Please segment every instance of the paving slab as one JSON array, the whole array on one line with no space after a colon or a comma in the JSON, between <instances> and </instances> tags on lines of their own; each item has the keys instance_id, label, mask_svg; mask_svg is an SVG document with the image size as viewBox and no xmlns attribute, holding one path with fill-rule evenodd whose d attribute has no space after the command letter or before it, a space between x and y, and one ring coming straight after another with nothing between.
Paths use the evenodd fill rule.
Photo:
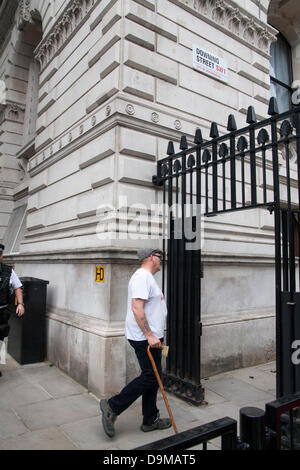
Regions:
<instances>
[{"instance_id":1,"label":"paving slab","mask_svg":"<svg viewBox=\"0 0 300 470\"><path fill-rule=\"evenodd\" d=\"M239 380L266 392L270 394L275 394L276 386L276 374L268 371L270 370L265 370L255 367L244 369L240 369L235 371L234 378ZM224 379L231 376L224 375Z\"/></svg>"},{"instance_id":2,"label":"paving slab","mask_svg":"<svg viewBox=\"0 0 300 470\"><path fill-rule=\"evenodd\" d=\"M71 422L75 422L89 417L96 416L98 412L95 399L91 397L87 392L85 394L49 400L15 408L17 413L25 424L30 430L35 430L55 426L59 426Z\"/></svg>"},{"instance_id":3,"label":"paving slab","mask_svg":"<svg viewBox=\"0 0 300 470\"><path fill-rule=\"evenodd\" d=\"M219 419L226 417L232 418L237 420L239 415L239 410L240 406L229 401L225 402L214 405L201 406L195 413L195 419L190 427L194 427L200 425Z\"/></svg>"},{"instance_id":4,"label":"paving slab","mask_svg":"<svg viewBox=\"0 0 300 470\"><path fill-rule=\"evenodd\" d=\"M155 432L147 435L140 430L141 418L138 406L133 405L118 417L115 426L115 437L109 438L105 433L102 426L100 411L97 417L82 420L78 422L74 422L61 426L61 428L79 448L92 450L115 449L131 449L147 442L152 442L154 438L159 439L170 435L169 430Z\"/></svg>"},{"instance_id":5,"label":"paving slab","mask_svg":"<svg viewBox=\"0 0 300 470\"><path fill-rule=\"evenodd\" d=\"M23 379L30 383L39 385L52 397L57 398L85 393L86 389L63 372L54 367L49 363L44 363L34 367L28 367L28 365L18 372Z\"/></svg>"},{"instance_id":6,"label":"paving slab","mask_svg":"<svg viewBox=\"0 0 300 470\"><path fill-rule=\"evenodd\" d=\"M166 430L149 433L145 433L140 430L140 426L142 422L141 400L139 399L128 409L118 417L115 426L116 434L114 438L107 437L102 427L100 410L97 417L70 423L60 426L63 430L80 448L89 449L110 449L114 448L123 449L131 449L145 443L172 435L174 432L172 428ZM169 396L168 400L177 426L180 432L181 431L197 426L197 416L194 412L196 408L182 402L179 398ZM163 398L159 395L158 400L158 406L162 417L168 417L168 415Z\"/></svg>"},{"instance_id":7,"label":"paving slab","mask_svg":"<svg viewBox=\"0 0 300 470\"><path fill-rule=\"evenodd\" d=\"M21 406L49 400L52 397L38 385L34 385L27 383L18 384L14 384L10 382L6 382L0 385L1 401L1 406L6 409L15 408Z\"/></svg>"},{"instance_id":8,"label":"paving slab","mask_svg":"<svg viewBox=\"0 0 300 470\"><path fill-rule=\"evenodd\" d=\"M27 381L31 383L42 383L43 381L56 379L59 377L64 377L65 375L64 373L54 366L52 366L48 363L41 363L43 364L33 365L29 366L29 365L24 366L21 370L18 370L18 374L19 374Z\"/></svg>"},{"instance_id":9,"label":"paving slab","mask_svg":"<svg viewBox=\"0 0 300 470\"><path fill-rule=\"evenodd\" d=\"M276 363L275 361L267 363L263 364L262 364L255 366L256 368L265 372L269 372L275 374L276 374Z\"/></svg>"},{"instance_id":10,"label":"paving slab","mask_svg":"<svg viewBox=\"0 0 300 470\"><path fill-rule=\"evenodd\" d=\"M3 368L2 370L2 375L0 378L0 387L7 385L14 386L23 385L24 383L28 383L28 381L26 380L20 375L18 370L11 371L3 371Z\"/></svg>"},{"instance_id":11,"label":"paving slab","mask_svg":"<svg viewBox=\"0 0 300 470\"><path fill-rule=\"evenodd\" d=\"M65 397L73 395L77 395L85 393L86 389L79 384L63 376L58 377L54 380L46 380L41 382L40 384L52 397L57 398Z\"/></svg>"},{"instance_id":12,"label":"paving slab","mask_svg":"<svg viewBox=\"0 0 300 470\"><path fill-rule=\"evenodd\" d=\"M206 383L206 387L211 390L223 397L236 403L242 405L249 403L249 401L253 401L264 400L268 401L271 395L266 392L240 380L233 377L221 378L214 378L210 380Z\"/></svg>"},{"instance_id":13,"label":"paving slab","mask_svg":"<svg viewBox=\"0 0 300 470\"><path fill-rule=\"evenodd\" d=\"M16 414L13 410L8 410L0 407L0 440L6 439L10 437L14 437L24 433L28 430L20 418Z\"/></svg>"},{"instance_id":14,"label":"paving slab","mask_svg":"<svg viewBox=\"0 0 300 470\"><path fill-rule=\"evenodd\" d=\"M8 354L8 364L1 368L3 375L0 379L0 449L24 449L57 450L67 449L100 450L129 450L175 434L173 428L146 433L140 430L142 419L141 399L137 400L131 407L119 416L115 424L116 434L114 438L109 438L103 431L99 406L99 399L49 362L20 366ZM227 372L202 381L207 404L198 406L186 402L171 394L166 394L179 432L181 432L226 416L239 421L239 410L244 406L254 406L264 409L266 403L275 400L275 362ZM168 416L163 397L159 391L158 396L158 407L163 418ZM216 450L221 448L221 437L208 442L208 449ZM202 444L192 449L202 449Z\"/></svg>"},{"instance_id":15,"label":"paving slab","mask_svg":"<svg viewBox=\"0 0 300 470\"><path fill-rule=\"evenodd\" d=\"M214 392L206 387L206 382L204 381L201 383L205 390L205 396L204 398L206 402L210 405L215 404L222 403L226 401L226 398L225 398L219 394Z\"/></svg>"},{"instance_id":16,"label":"paving slab","mask_svg":"<svg viewBox=\"0 0 300 470\"><path fill-rule=\"evenodd\" d=\"M178 398L172 395L168 395L168 400L177 428L186 423L192 423L197 419L197 415L199 411L199 407L192 405L187 402L184 402ZM160 395L158 401L158 409L159 407L161 417L168 417L168 413L163 399Z\"/></svg>"},{"instance_id":17,"label":"paving slab","mask_svg":"<svg viewBox=\"0 0 300 470\"><path fill-rule=\"evenodd\" d=\"M22 367L13 357L8 354L6 356L6 364L0 364L0 370L6 372L19 368L21 369Z\"/></svg>"},{"instance_id":18,"label":"paving slab","mask_svg":"<svg viewBox=\"0 0 300 470\"><path fill-rule=\"evenodd\" d=\"M76 450L77 448L63 432L58 428L47 428L49 429L38 430L40 431L27 432L20 436L15 438L7 439L0 444L0 449L3 450L41 450L39 449L48 450Z\"/></svg>"},{"instance_id":19,"label":"paving slab","mask_svg":"<svg viewBox=\"0 0 300 470\"><path fill-rule=\"evenodd\" d=\"M60 427L63 431L79 448L88 450L92 450L106 448L111 444L115 445L113 441L107 437L103 430L101 425L100 416L97 416L62 425Z\"/></svg>"}]
</instances>

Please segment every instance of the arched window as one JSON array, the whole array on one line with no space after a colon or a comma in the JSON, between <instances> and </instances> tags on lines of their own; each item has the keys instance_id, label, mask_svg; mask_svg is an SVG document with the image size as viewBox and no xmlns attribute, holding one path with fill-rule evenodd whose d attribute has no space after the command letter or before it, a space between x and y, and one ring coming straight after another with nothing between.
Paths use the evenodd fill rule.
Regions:
<instances>
[{"instance_id":1,"label":"arched window","mask_svg":"<svg viewBox=\"0 0 300 470\"><path fill-rule=\"evenodd\" d=\"M291 100L292 90L291 85L293 80L292 71L292 61L291 48L288 42L281 33L279 33L276 42L272 43L270 52L271 56L270 62L271 96L276 97L280 113L288 110L291 108Z\"/></svg>"}]
</instances>

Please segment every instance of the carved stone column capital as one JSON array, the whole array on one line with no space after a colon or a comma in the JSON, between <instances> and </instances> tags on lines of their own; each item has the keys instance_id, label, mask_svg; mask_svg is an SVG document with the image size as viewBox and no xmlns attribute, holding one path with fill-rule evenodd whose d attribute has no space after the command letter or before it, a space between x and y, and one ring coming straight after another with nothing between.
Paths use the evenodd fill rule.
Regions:
<instances>
[{"instance_id":1,"label":"carved stone column capital","mask_svg":"<svg viewBox=\"0 0 300 470\"><path fill-rule=\"evenodd\" d=\"M5 120L9 120L23 123L24 119L25 110L25 106L16 103L10 102L5 103L7 104L0 104L0 124Z\"/></svg>"},{"instance_id":2,"label":"carved stone column capital","mask_svg":"<svg viewBox=\"0 0 300 470\"><path fill-rule=\"evenodd\" d=\"M32 22L32 20L30 12L30 0L19 0L19 10L17 20L17 25L19 30L23 30L27 22Z\"/></svg>"},{"instance_id":3,"label":"carved stone column capital","mask_svg":"<svg viewBox=\"0 0 300 470\"><path fill-rule=\"evenodd\" d=\"M33 24L37 22L35 21L41 21L40 14L35 8L34 11L31 7L31 0L18 0L18 6L19 10L17 18L17 26L19 30L23 30L28 23Z\"/></svg>"}]
</instances>

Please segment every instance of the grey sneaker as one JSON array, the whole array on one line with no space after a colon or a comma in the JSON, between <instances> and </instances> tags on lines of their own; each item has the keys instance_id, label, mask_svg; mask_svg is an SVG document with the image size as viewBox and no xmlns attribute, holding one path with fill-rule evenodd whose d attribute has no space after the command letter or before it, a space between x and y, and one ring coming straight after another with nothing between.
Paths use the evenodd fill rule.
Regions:
<instances>
[{"instance_id":1,"label":"grey sneaker","mask_svg":"<svg viewBox=\"0 0 300 470\"><path fill-rule=\"evenodd\" d=\"M171 427L172 425L171 420L168 418L157 418L155 422L151 425L146 425L142 424L140 429L145 432L149 432L157 429L160 430L166 429Z\"/></svg>"},{"instance_id":2,"label":"grey sneaker","mask_svg":"<svg viewBox=\"0 0 300 470\"><path fill-rule=\"evenodd\" d=\"M100 400L100 409L102 413L102 424L105 432L109 437L113 437L115 434L114 423L117 419L117 415L113 412L109 405L107 399L102 399L104 400Z\"/></svg>"}]
</instances>

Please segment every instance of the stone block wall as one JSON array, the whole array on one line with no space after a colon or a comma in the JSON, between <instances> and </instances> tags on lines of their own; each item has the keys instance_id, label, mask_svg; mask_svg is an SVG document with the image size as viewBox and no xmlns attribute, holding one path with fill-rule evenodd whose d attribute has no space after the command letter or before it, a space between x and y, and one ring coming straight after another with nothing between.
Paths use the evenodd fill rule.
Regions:
<instances>
[{"instance_id":1,"label":"stone block wall","mask_svg":"<svg viewBox=\"0 0 300 470\"><path fill-rule=\"evenodd\" d=\"M267 6L258 7L256 2L239 3L239 27L231 25L232 1L227 8L203 9L202 3L158 0L140 2L133 0L90 2L85 0L78 11L53 12L45 36L35 52L41 63L36 143L36 153L29 161L29 211L27 222L28 233L21 249L26 251L50 249L49 235L54 236L58 249L99 246L99 238L92 236L92 229L101 231L101 218L97 217L97 207L116 205L126 197L128 205L138 202L149 205L160 201L160 192L151 185L151 178L156 170L155 162L165 154L168 140L173 139L177 146L181 135L186 134L191 143L196 127L201 126L204 136L208 138L211 121L216 121L222 133L226 131L228 114L234 113L239 126L245 125L245 114L249 105L254 104L258 118L266 117L269 94L269 61L268 48L273 32L265 23ZM192 44L199 44L228 61L229 79L227 85L193 70L192 57ZM246 34L252 23L253 38ZM242 214L239 221L242 227L246 218ZM104 244L114 244L108 236ZM122 244L133 246L132 239ZM218 30L218 44L214 39ZM259 215L255 224L259 229ZM57 35L52 41L52 34L57 31ZM72 236L76 226L77 237Z\"/></svg>"},{"instance_id":2,"label":"stone block wall","mask_svg":"<svg viewBox=\"0 0 300 470\"><path fill-rule=\"evenodd\" d=\"M274 37L274 30L266 24L268 0L212 2L185 0L88 0L55 2L31 0L31 8L39 12L43 33L42 39L32 53L40 66L34 155L26 157L26 172L22 183L12 185L10 204L17 196L27 204L26 231L20 245L20 253L12 258L19 273L49 279L48 320L49 358L100 395L115 391L132 376L133 362L129 352L126 358L123 332L126 312L126 283L136 262L136 248L161 243L148 237L149 222L147 215L151 204L162 202L161 191L151 184L157 160L165 155L169 139L173 140L177 151L181 135L186 135L190 145L197 127L201 128L204 138L208 138L212 120L218 124L220 133L226 133L228 114L234 114L238 126L245 126L247 107L254 104L258 119L266 118L269 95L269 46ZM206 375L242 364L264 361L267 357L262 346L255 356L249 330L263 327L268 334L268 356L274 336L270 327L274 313L274 300L271 293L267 299L249 297L249 291L259 289L259 276L265 275L267 288L273 293L273 222L268 215L256 211L207 220L205 226L205 280L203 284L204 352L201 358ZM228 61L228 85L193 70L192 50L194 43ZM136 225L128 226L128 221L116 217L115 210L121 207L125 210L133 204L143 205L138 237ZM226 289L220 289L220 280L212 271L221 268L224 276L229 278L237 299L233 306L225 297ZM93 272L95 264L107 264L108 277L102 293L94 283ZM21 105L26 103L27 63L15 62L11 89L17 74L23 74L23 96L17 95ZM236 350L240 350L243 337L242 359L237 361L230 347L232 340L230 331L241 331L236 336ZM222 346L213 344L223 326L226 332ZM106 381L112 362L118 367L119 374ZM248 281L240 284L239 266L244 266ZM11 61L10 47L15 47L13 39L6 47L4 55ZM14 123L22 136L23 118ZM7 208L3 213L3 228L8 222L4 215L12 209ZM215 294L218 289L220 293L219 306ZM217 362L212 365L211 354Z\"/></svg>"}]
</instances>

